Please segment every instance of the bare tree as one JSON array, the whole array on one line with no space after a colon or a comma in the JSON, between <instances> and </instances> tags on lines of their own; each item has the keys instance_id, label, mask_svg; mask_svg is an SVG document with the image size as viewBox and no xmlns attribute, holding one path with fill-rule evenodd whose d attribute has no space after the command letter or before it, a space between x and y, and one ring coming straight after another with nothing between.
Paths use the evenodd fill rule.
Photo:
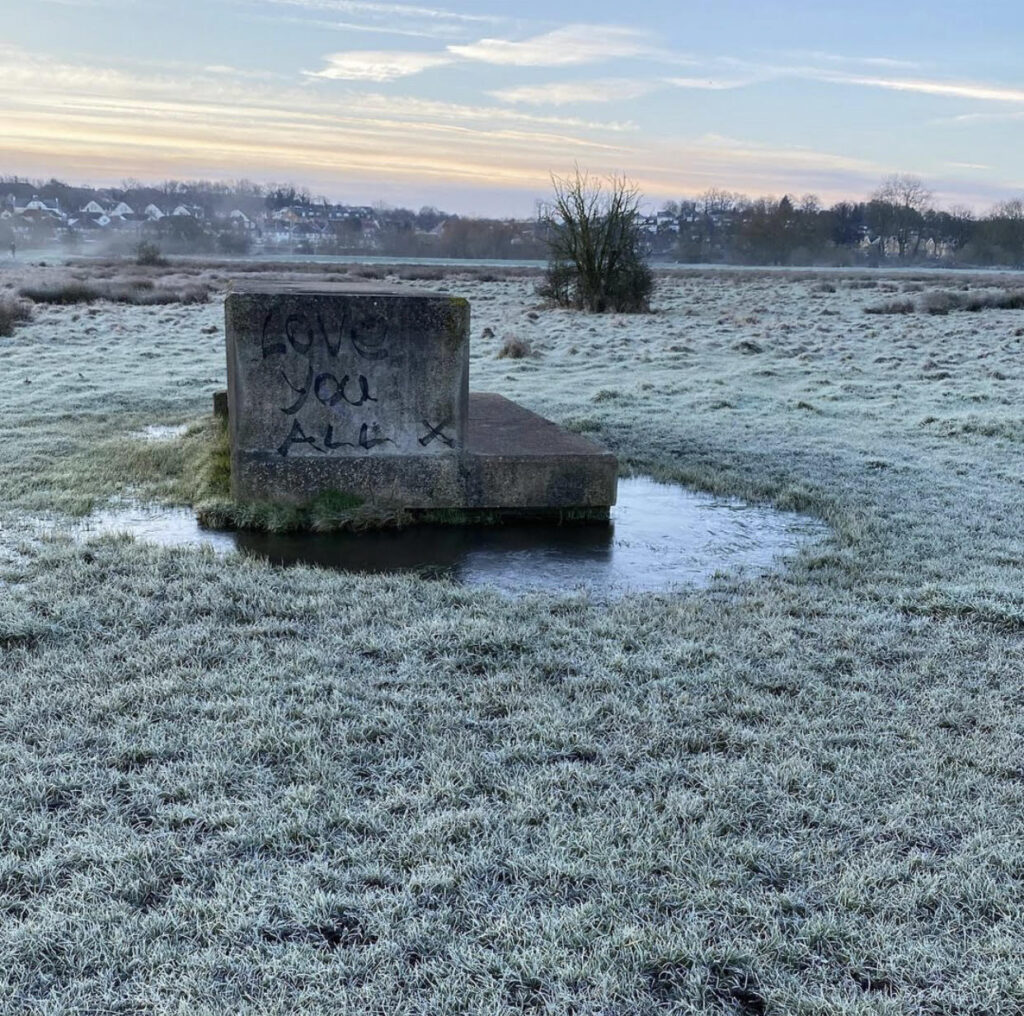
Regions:
<instances>
[{"instance_id":1,"label":"bare tree","mask_svg":"<svg viewBox=\"0 0 1024 1016\"><path fill-rule=\"evenodd\" d=\"M872 196L882 233L883 246L890 235L896 241L898 253L901 258L905 257L912 239L914 243L912 254L917 255L922 239L922 227L925 213L929 208L933 195L920 178L905 173L888 176Z\"/></svg>"},{"instance_id":2,"label":"bare tree","mask_svg":"<svg viewBox=\"0 0 1024 1016\"><path fill-rule=\"evenodd\" d=\"M633 312L646 311L653 280L643 256L643 242L639 219L639 196L637 188L624 177L610 177L604 185L576 167L574 175L566 178L552 177L554 200L548 219L549 264L540 293L560 304L597 313L608 311Z\"/></svg>"}]
</instances>

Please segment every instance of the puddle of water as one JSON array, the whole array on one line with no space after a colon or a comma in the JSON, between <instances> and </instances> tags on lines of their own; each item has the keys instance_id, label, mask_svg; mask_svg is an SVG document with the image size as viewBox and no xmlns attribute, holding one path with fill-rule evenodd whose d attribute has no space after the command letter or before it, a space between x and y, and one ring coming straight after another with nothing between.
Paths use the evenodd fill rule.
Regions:
<instances>
[{"instance_id":1,"label":"puddle of water","mask_svg":"<svg viewBox=\"0 0 1024 1016\"><path fill-rule=\"evenodd\" d=\"M210 546L219 553L225 554L235 551L237 533L225 531L208 530L200 527L192 510L183 508L174 508L130 502L118 502L89 516L73 529L74 536L85 539L110 534L129 534L140 540L164 546Z\"/></svg>"},{"instance_id":2,"label":"puddle of water","mask_svg":"<svg viewBox=\"0 0 1024 1016\"><path fill-rule=\"evenodd\" d=\"M599 592L664 591L682 585L705 586L717 572L767 571L779 557L828 532L823 524L808 517L695 492L643 478L627 478L619 481L619 501L608 524L558 525L527 523L488 527L416 527L396 532L317 534L277 534L211 531L199 528L192 511L119 504L92 516L75 532L84 537L121 531L161 545L208 545L220 553L236 552L264 558L276 565L306 564L359 573L411 572L430 577L446 577L470 585L487 585L512 593L528 590L570 590L582 587Z\"/></svg>"}]
</instances>

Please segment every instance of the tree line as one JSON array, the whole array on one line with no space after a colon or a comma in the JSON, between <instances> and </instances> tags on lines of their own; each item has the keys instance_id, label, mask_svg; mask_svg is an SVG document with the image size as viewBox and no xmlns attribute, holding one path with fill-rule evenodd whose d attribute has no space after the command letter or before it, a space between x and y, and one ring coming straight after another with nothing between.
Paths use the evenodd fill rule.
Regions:
<instances>
[{"instance_id":1,"label":"tree line","mask_svg":"<svg viewBox=\"0 0 1024 1016\"><path fill-rule=\"evenodd\" d=\"M788 265L877 263L887 262L989 265L1024 267L1024 199L1005 200L980 217L964 205L943 209L934 206L932 193L918 177L897 174L886 179L865 202L842 201L825 208L815 196L752 199L714 188L696 198L668 203L663 207L654 248L683 262L711 262Z\"/></svg>"},{"instance_id":2,"label":"tree line","mask_svg":"<svg viewBox=\"0 0 1024 1016\"><path fill-rule=\"evenodd\" d=\"M826 208L815 195L752 198L715 187L694 198L666 202L658 215L642 216L638 201L634 212L644 224L641 241L648 257L682 262L784 265L838 265L900 263L1024 267L1024 199L1005 200L980 216L965 206L938 208L928 187L918 177L899 175L888 177L865 201L840 201ZM358 215L328 221L320 236L298 241L297 250L315 247L322 253L373 252L388 255L463 258L544 258L551 224L543 216L532 222L458 216L428 205L416 210L377 204ZM306 209L312 217L333 207L327 198L289 183L260 184L250 181L170 180L154 185L126 179L118 186L100 190L51 179L46 181L0 176L0 200L6 195L23 202L34 195L67 209L77 209L98 196L124 201L139 209L150 202L162 207L176 201L205 209L207 221L238 207L257 222L285 208ZM217 243L250 244L252 238L214 237L201 222L169 221L153 229L153 239L170 251L218 249ZM0 240L11 229L0 220Z\"/></svg>"}]
</instances>

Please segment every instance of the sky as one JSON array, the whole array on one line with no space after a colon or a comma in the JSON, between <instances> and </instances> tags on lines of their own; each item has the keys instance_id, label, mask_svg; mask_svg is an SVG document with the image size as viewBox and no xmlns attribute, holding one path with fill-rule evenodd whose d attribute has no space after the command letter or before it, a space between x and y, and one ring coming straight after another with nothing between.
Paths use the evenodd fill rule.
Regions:
<instances>
[{"instance_id":1,"label":"sky","mask_svg":"<svg viewBox=\"0 0 1024 1016\"><path fill-rule=\"evenodd\" d=\"M697 195L713 187L754 195L817 195L823 203L865 198L891 173L921 176L942 206L967 205L979 211L1024 192L1024 5L1017 0L658 0L515 0L388 2L369 0L0 0L0 173L104 186L124 181L208 178L293 183L332 200L356 204L431 205L462 214L528 216L551 192L551 175L565 176L578 166L596 175L624 174L638 186L648 207Z\"/></svg>"}]
</instances>

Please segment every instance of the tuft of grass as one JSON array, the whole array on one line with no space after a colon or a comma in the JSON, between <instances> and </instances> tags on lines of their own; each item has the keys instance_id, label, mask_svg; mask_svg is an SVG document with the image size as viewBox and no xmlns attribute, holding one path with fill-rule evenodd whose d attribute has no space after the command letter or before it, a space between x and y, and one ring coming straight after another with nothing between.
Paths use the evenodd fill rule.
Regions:
<instances>
[{"instance_id":1,"label":"tuft of grass","mask_svg":"<svg viewBox=\"0 0 1024 1016\"><path fill-rule=\"evenodd\" d=\"M0 337L7 337L12 336L17 325L30 321L33 315L31 306L20 301L5 298L0 300Z\"/></svg>"},{"instance_id":2,"label":"tuft of grass","mask_svg":"<svg viewBox=\"0 0 1024 1016\"><path fill-rule=\"evenodd\" d=\"M36 303L63 305L94 303L100 301L147 306L171 304L196 304L209 302L209 289L202 285L187 285L179 288L157 287L149 279L121 284L71 281L50 285L22 287L18 294Z\"/></svg>"},{"instance_id":3,"label":"tuft of grass","mask_svg":"<svg viewBox=\"0 0 1024 1016\"><path fill-rule=\"evenodd\" d=\"M932 291L924 294L920 299L920 307L923 312L935 316L944 316L954 309L959 309L963 307L964 301L962 294L945 291Z\"/></svg>"},{"instance_id":4,"label":"tuft of grass","mask_svg":"<svg viewBox=\"0 0 1024 1016\"><path fill-rule=\"evenodd\" d=\"M57 285L31 286L22 287L19 291L19 295L36 303L64 305L95 302L101 298L102 289L96 284L88 284L84 282L68 281Z\"/></svg>"},{"instance_id":5,"label":"tuft of grass","mask_svg":"<svg viewBox=\"0 0 1024 1016\"><path fill-rule=\"evenodd\" d=\"M987 294L972 294L964 300L963 309L970 312L976 312L989 309L1010 310L1017 310L1024 309L1024 289L1015 291L991 293Z\"/></svg>"},{"instance_id":6,"label":"tuft of grass","mask_svg":"<svg viewBox=\"0 0 1024 1016\"><path fill-rule=\"evenodd\" d=\"M382 526L397 524L401 517L396 513L380 512L375 516L365 507L362 499L343 492L333 491L325 492L308 504L300 506L280 505L267 502L237 503L230 496L230 447L227 422L216 416L189 432L184 439L188 448L182 474L195 477L194 486L181 492L195 508L200 525L214 529L245 529L278 533L301 531L327 532L367 528L376 517Z\"/></svg>"},{"instance_id":7,"label":"tuft of grass","mask_svg":"<svg viewBox=\"0 0 1024 1016\"><path fill-rule=\"evenodd\" d=\"M914 313L915 305L912 300L893 300L865 307L864 312L868 314L877 315L897 315L910 314Z\"/></svg>"},{"instance_id":8,"label":"tuft of grass","mask_svg":"<svg viewBox=\"0 0 1024 1016\"><path fill-rule=\"evenodd\" d=\"M897 300L865 308L865 312L871 314L909 314L917 310L935 316L946 316L952 311L980 312L986 310L1009 310L1024 309L1024 290L1002 291L992 293L966 292L957 292L946 290L924 292L916 306L911 300ZM905 291L916 291L908 287L904 287Z\"/></svg>"},{"instance_id":9,"label":"tuft of grass","mask_svg":"<svg viewBox=\"0 0 1024 1016\"><path fill-rule=\"evenodd\" d=\"M397 274L400 279L406 281L440 281L444 279L446 274L444 269L440 267L422 266L414 266L400 269Z\"/></svg>"},{"instance_id":10,"label":"tuft of grass","mask_svg":"<svg viewBox=\"0 0 1024 1016\"><path fill-rule=\"evenodd\" d=\"M532 347L529 341L521 338L514 334L510 333L504 336L501 347L496 355L496 359L521 359L533 355Z\"/></svg>"}]
</instances>

